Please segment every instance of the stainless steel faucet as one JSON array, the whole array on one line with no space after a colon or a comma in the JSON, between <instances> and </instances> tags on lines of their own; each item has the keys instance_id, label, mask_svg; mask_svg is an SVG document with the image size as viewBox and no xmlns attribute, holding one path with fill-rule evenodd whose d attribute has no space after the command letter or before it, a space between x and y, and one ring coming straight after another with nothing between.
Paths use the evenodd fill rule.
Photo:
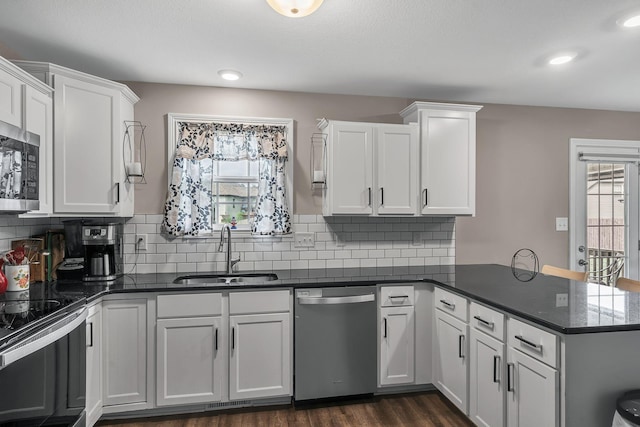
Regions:
<instances>
[{"instance_id":1,"label":"stainless steel faucet","mask_svg":"<svg viewBox=\"0 0 640 427\"><path fill-rule=\"evenodd\" d=\"M225 260L226 270L226 274L233 274L233 266L239 262L240 258L235 259L231 259L231 230L228 224L223 224L221 230L220 241L218 249L219 253L223 251L224 243L225 231L226 229L227 241L227 248Z\"/></svg>"}]
</instances>

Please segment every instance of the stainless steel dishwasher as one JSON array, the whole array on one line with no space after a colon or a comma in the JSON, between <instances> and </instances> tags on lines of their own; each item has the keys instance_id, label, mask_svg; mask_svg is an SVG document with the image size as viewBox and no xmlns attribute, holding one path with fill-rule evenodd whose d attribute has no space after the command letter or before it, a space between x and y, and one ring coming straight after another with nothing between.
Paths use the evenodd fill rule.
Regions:
<instances>
[{"instance_id":1,"label":"stainless steel dishwasher","mask_svg":"<svg viewBox=\"0 0 640 427\"><path fill-rule=\"evenodd\" d=\"M295 336L294 359L294 397L296 401L343 396L370 394L376 391L377 360L376 343L376 286L371 286L296 289L294 332Z\"/></svg>"}]
</instances>

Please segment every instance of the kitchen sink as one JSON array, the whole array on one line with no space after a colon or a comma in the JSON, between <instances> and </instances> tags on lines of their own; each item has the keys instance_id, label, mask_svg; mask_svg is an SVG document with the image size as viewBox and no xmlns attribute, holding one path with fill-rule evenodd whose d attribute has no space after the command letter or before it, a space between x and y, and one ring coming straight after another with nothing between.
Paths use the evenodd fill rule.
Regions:
<instances>
[{"instance_id":1,"label":"kitchen sink","mask_svg":"<svg viewBox=\"0 0 640 427\"><path fill-rule=\"evenodd\" d=\"M255 274L212 274L194 275L180 276L173 281L174 284L193 285L209 285L232 284L238 283L247 284L254 284L272 281L278 279L277 275L272 273L259 273Z\"/></svg>"}]
</instances>

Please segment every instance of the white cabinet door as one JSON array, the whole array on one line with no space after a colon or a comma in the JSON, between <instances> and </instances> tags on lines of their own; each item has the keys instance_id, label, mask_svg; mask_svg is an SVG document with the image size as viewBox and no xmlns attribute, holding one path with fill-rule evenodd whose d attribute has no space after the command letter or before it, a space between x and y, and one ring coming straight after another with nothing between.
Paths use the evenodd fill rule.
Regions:
<instances>
[{"instance_id":1,"label":"white cabinet door","mask_svg":"<svg viewBox=\"0 0 640 427\"><path fill-rule=\"evenodd\" d=\"M381 385L410 384L415 381L415 331L414 306L405 306L401 307L380 307L381 323L380 371L379 376Z\"/></svg>"},{"instance_id":2,"label":"white cabinet door","mask_svg":"<svg viewBox=\"0 0 640 427\"><path fill-rule=\"evenodd\" d=\"M112 214L117 213L123 185L117 173L123 160L120 154L122 142L120 106L120 92L114 89L100 86L61 75L54 75L55 99L55 127L54 212L59 213L97 213Z\"/></svg>"},{"instance_id":3,"label":"white cabinet door","mask_svg":"<svg viewBox=\"0 0 640 427\"><path fill-rule=\"evenodd\" d=\"M26 86L25 93L25 101L24 128L29 132L35 133L40 136L39 163L39 195L40 209L37 211L31 211L25 216L45 215L53 213L53 102L51 96L45 94L29 86Z\"/></svg>"},{"instance_id":4,"label":"white cabinet door","mask_svg":"<svg viewBox=\"0 0 640 427\"><path fill-rule=\"evenodd\" d=\"M157 398L156 402L158 406L215 402L221 400L221 372L224 367L222 355L219 350L221 317L206 317L202 318L163 319L157 320Z\"/></svg>"},{"instance_id":5,"label":"white cabinet door","mask_svg":"<svg viewBox=\"0 0 640 427\"><path fill-rule=\"evenodd\" d=\"M468 376L468 362L467 352L468 324L436 309L435 319L436 327L434 339L435 343L434 373L435 386L454 404L464 413L467 414Z\"/></svg>"},{"instance_id":6,"label":"white cabinet door","mask_svg":"<svg viewBox=\"0 0 640 427\"><path fill-rule=\"evenodd\" d=\"M143 402L147 402L147 299L133 299L129 300L103 301L103 397L105 406Z\"/></svg>"},{"instance_id":7,"label":"white cabinet door","mask_svg":"<svg viewBox=\"0 0 640 427\"><path fill-rule=\"evenodd\" d=\"M470 357L469 362L470 366L469 383L469 416L476 425L487 427L503 427L505 416L505 382L504 369L504 344L472 327L470 334Z\"/></svg>"},{"instance_id":8,"label":"white cabinet door","mask_svg":"<svg viewBox=\"0 0 640 427\"><path fill-rule=\"evenodd\" d=\"M87 333L86 343L87 347L86 356L86 409L87 417L86 425L90 427L94 425L102 415L102 408L103 404L102 395L102 312L100 303L89 308L89 315L86 321Z\"/></svg>"},{"instance_id":9,"label":"white cabinet door","mask_svg":"<svg viewBox=\"0 0 640 427\"><path fill-rule=\"evenodd\" d=\"M1 69L0 70L0 120L11 124L18 127L22 127L22 113L23 86L23 82L16 77Z\"/></svg>"},{"instance_id":10,"label":"white cabinet door","mask_svg":"<svg viewBox=\"0 0 640 427\"><path fill-rule=\"evenodd\" d=\"M373 214L373 137L374 129L370 124L347 123L334 123L329 136L327 185L325 205L325 214Z\"/></svg>"},{"instance_id":11,"label":"white cabinet door","mask_svg":"<svg viewBox=\"0 0 640 427\"><path fill-rule=\"evenodd\" d=\"M419 166L418 157L418 127L413 125L380 124L376 126L377 167L375 175L377 178L376 199L377 213L382 214L395 214L414 215L418 213L418 170Z\"/></svg>"},{"instance_id":12,"label":"white cabinet door","mask_svg":"<svg viewBox=\"0 0 640 427\"><path fill-rule=\"evenodd\" d=\"M423 193L422 208L422 214L471 215L475 214L475 112L443 110L424 110L420 112L421 137L421 189Z\"/></svg>"},{"instance_id":13,"label":"white cabinet door","mask_svg":"<svg viewBox=\"0 0 640 427\"><path fill-rule=\"evenodd\" d=\"M230 400L291 395L291 346L290 313L275 313L273 314L238 315L230 316Z\"/></svg>"},{"instance_id":14,"label":"white cabinet door","mask_svg":"<svg viewBox=\"0 0 640 427\"><path fill-rule=\"evenodd\" d=\"M558 371L514 349L509 347L508 352L507 379L507 426L512 427L555 427L559 425L558 397Z\"/></svg>"}]
</instances>

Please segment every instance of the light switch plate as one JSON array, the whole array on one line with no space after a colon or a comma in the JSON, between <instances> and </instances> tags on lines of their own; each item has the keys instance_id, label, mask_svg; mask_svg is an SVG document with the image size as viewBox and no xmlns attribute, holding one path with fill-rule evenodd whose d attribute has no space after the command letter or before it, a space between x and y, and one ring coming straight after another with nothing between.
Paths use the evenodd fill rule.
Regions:
<instances>
[{"instance_id":1,"label":"light switch plate","mask_svg":"<svg viewBox=\"0 0 640 427\"><path fill-rule=\"evenodd\" d=\"M568 218L566 217L556 217L556 231L568 231Z\"/></svg>"},{"instance_id":2,"label":"light switch plate","mask_svg":"<svg viewBox=\"0 0 640 427\"><path fill-rule=\"evenodd\" d=\"M294 232L294 247L315 247L315 233L311 232Z\"/></svg>"}]
</instances>

